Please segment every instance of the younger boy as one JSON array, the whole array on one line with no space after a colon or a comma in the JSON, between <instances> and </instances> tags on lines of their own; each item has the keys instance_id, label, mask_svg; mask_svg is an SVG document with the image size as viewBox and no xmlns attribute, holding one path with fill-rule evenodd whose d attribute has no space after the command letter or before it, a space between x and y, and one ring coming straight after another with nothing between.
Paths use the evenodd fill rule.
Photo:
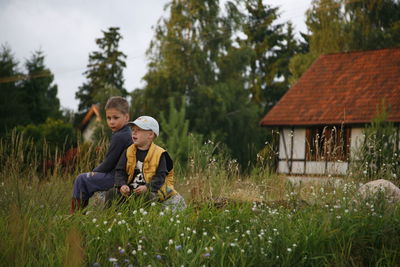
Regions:
<instances>
[{"instance_id":1,"label":"younger boy","mask_svg":"<svg viewBox=\"0 0 400 267\"><path fill-rule=\"evenodd\" d=\"M126 197L132 194L136 196L143 196L147 199L156 200L162 202L164 206L170 206L172 210L184 209L186 206L185 202L181 195L174 189L173 172L173 162L166 150L154 144L153 141L159 134L159 127L158 123L154 118L147 116L141 116L134 121L127 124L131 126L133 144L123 153L116 167L115 180L115 186L122 195Z\"/></svg>"},{"instance_id":2,"label":"younger boy","mask_svg":"<svg viewBox=\"0 0 400 267\"><path fill-rule=\"evenodd\" d=\"M110 98L107 102L105 107L107 123L108 127L112 130L112 134L109 147L104 160L100 165L94 168L92 172L84 173L78 175L74 182L73 191L73 195L70 213L73 214L78 209L86 207L90 198L94 192L108 190L113 187L114 183L115 166L124 150L132 144L131 133L130 127L127 124L129 120L129 104L124 98L117 96Z\"/></svg>"}]
</instances>

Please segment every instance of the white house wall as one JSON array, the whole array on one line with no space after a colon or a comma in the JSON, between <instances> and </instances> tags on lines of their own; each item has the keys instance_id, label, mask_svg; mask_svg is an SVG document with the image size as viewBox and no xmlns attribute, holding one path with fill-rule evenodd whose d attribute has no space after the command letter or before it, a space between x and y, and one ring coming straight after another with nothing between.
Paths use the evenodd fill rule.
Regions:
<instances>
[{"instance_id":1,"label":"white house wall","mask_svg":"<svg viewBox=\"0 0 400 267\"><path fill-rule=\"evenodd\" d=\"M364 140L363 129L361 128L353 128L351 129L350 148L350 155L352 159L357 159L356 154L357 147L360 147Z\"/></svg>"},{"instance_id":2,"label":"white house wall","mask_svg":"<svg viewBox=\"0 0 400 267\"><path fill-rule=\"evenodd\" d=\"M289 168L288 163L292 165L291 170L292 168L292 173L300 173L298 174L304 173L305 148L305 134L306 132L304 128L296 128L292 130L291 128L286 128L282 130L280 138L280 143L279 156L280 160L278 166L278 172L283 173L289 173ZM292 148L292 139L293 141L293 151ZM290 162L291 157L294 161ZM302 161L296 161L300 159ZM285 148L285 143L286 145L286 151ZM289 161L285 160L288 159Z\"/></svg>"}]
</instances>

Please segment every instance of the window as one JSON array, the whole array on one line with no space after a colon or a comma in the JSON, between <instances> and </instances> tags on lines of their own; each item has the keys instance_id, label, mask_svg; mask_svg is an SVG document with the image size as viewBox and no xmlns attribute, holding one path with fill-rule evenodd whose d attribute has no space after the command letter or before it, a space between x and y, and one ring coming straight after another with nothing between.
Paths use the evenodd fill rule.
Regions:
<instances>
[{"instance_id":1,"label":"window","mask_svg":"<svg viewBox=\"0 0 400 267\"><path fill-rule=\"evenodd\" d=\"M349 143L350 129L343 126L336 126L314 127L306 129L306 156L307 160L318 161L335 161L340 160L345 161L348 159L349 151Z\"/></svg>"}]
</instances>

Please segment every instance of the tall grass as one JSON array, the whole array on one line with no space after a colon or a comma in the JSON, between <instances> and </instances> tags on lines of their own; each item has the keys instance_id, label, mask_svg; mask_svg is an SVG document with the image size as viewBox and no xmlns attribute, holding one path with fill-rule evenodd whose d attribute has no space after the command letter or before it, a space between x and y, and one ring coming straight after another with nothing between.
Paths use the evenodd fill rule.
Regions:
<instances>
[{"instance_id":1,"label":"tall grass","mask_svg":"<svg viewBox=\"0 0 400 267\"><path fill-rule=\"evenodd\" d=\"M1 161L0 180L0 261L3 266L112 266L117 264L121 266L182 266L371 266L396 266L400 261L400 205L389 204L377 198L356 203L358 183L348 181L340 188L329 185L289 187L284 179L259 166L257 170L246 176L239 174L237 163L223 154L216 153L219 145L210 141L205 143L194 143L187 170L177 176L177 187L189 204L188 210L176 213L163 209L159 204L144 206L138 201L132 200L122 206L115 205L108 209L92 209L86 214L67 215L73 178L80 172L89 170L98 161L106 143L102 147L81 145L79 155L73 168L58 167L43 174L39 172L41 163L28 141L17 135L11 143L0 142Z\"/></svg>"}]
</instances>

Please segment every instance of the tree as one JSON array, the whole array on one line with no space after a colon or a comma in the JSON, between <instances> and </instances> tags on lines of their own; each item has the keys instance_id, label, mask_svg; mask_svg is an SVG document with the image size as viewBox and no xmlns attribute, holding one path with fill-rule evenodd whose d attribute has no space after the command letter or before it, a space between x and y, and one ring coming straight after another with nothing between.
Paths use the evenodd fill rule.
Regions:
<instances>
[{"instance_id":1,"label":"tree","mask_svg":"<svg viewBox=\"0 0 400 267\"><path fill-rule=\"evenodd\" d=\"M126 66L125 60L126 56L125 54L118 50L119 42L122 38L118 27L110 27L107 31L103 31L103 37L95 40L101 51L92 52L89 56L89 62L87 66L88 69L84 72L87 80L83 85L79 87L76 97L79 101L78 111L86 112L93 104L99 104L102 111L108 97L117 95L126 97L128 94L124 86L123 70Z\"/></svg>"},{"instance_id":2,"label":"tree","mask_svg":"<svg viewBox=\"0 0 400 267\"><path fill-rule=\"evenodd\" d=\"M267 97L276 101L287 88L286 78L280 82L275 79L281 76L286 77L291 49L297 44L292 39L292 33L284 34L281 26L273 26L277 9L271 9L257 0L246 0L243 8L240 1L226 1L223 13L218 0L197 1L191 0L173 0L169 5L169 15L160 21L156 28L155 36L148 51L149 69L144 78L146 84L143 89L134 91L132 95L132 107L139 107L135 111L156 116L163 110L168 110L170 103L168 99L172 98L180 111L179 100L185 96L186 114L186 118L189 122L189 130L227 146L234 157L246 166L253 154L254 157L263 144L263 130L257 125ZM272 94L276 89L280 93ZM236 139L240 135L241 143Z\"/></svg>"},{"instance_id":3,"label":"tree","mask_svg":"<svg viewBox=\"0 0 400 267\"><path fill-rule=\"evenodd\" d=\"M278 17L277 12L278 8L273 8L264 4L262 0L246 0L244 2L246 13L242 15L245 19L243 26L243 32L247 38L243 40L241 46L246 46L254 51L251 58L249 66L249 89L251 93L251 100L258 104L266 104L264 102L275 103L283 93L277 93L277 87L275 81L279 71L279 55L280 45L284 38L282 24L273 24ZM290 45L293 40L290 40Z\"/></svg>"},{"instance_id":4,"label":"tree","mask_svg":"<svg viewBox=\"0 0 400 267\"><path fill-rule=\"evenodd\" d=\"M400 2L397 0L376 0L346 1L342 0L344 7L344 14L349 20L346 29L349 33L349 50L366 50L400 46Z\"/></svg>"},{"instance_id":5,"label":"tree","mask_svg":"<svg viewBox=\"0 0 400 267\"><path fill-rule=\"evenodd\" d=\"M0 136L4 135L7 131L12 129L15 126L21 123L21 120L24 120L23 115L24 114L23 105L19 100L19 87L21 75L20 71L17 69L18 63L15 59L9 47L5 45L2 45L0 53Z\"/></svg>"},{"instance_id":6,"label":"tree","mask_svg":"<svg viewBox=\"0 0 400 267\"><path fill-rule=\"evenodd\" d=\"M25 65L27 72L26 78L22 81L20 101L24 104L25 117L28 123L37 124L44 123L47 118L52 118L57 119L61 118L60 102L57 96L57 85L53 83L54 79L54 76L48 68L44 65L44 60L45 58L42 51L35 51L32 55L30 59L26 60Z\"/></svg>"},{"instance_id":7,"label":"tree","mask_svg":"<svg viewBox=\"0 0 400 267\"><path fill-rule=\"evenodd\" d=\"M310 51L303 55L299 55L293 58L290 64L292 72L294 75L292 83L304 72L319 55L329 53L379 49L400 46L400 2L397 0L361 0L357 1L341 0L314 0L311 7L307 12L307 19L306 23L310 34Z\"/></svg>"}]
</instances>

